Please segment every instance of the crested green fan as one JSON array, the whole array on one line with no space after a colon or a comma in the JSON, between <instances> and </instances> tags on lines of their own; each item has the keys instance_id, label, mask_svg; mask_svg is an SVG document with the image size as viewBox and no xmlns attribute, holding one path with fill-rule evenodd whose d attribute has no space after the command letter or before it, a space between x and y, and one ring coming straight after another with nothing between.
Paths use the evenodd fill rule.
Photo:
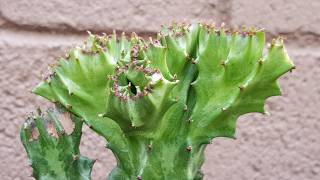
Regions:
<instances>
[{"instance_id":1,"label":"crested green fan","mask_svg":"<svg viewBox=\"0 0 320 180\"><path fill-rule=\"evenodd\" d=\"M264 113L264 105L267 97L280 95L280 90L276 80L282 75L295 67L287 54L281 38L275 39L265 54L265 32L252 29L243 32L227 31L224 27L218 28L213 26L200 24L186 25L186 24L172 26L163 28L156 39L147 41L134 34L129 40L125 35L117 37L116 33L110 36L91 35L83 48L73 48L66 58L61 58L53 69L53 73L35 88L33 92L63 106L76 116L81 118L96 132L108 141L108 148L112 150L117 160L117 165L107 179L117 180L146 179L144 180L184 179L189 180L202 179L201 167L204 160L204 151L207 144L215 137L235 137L236 122L239 116L252 112Z\"/></svg>"}]
</instances>

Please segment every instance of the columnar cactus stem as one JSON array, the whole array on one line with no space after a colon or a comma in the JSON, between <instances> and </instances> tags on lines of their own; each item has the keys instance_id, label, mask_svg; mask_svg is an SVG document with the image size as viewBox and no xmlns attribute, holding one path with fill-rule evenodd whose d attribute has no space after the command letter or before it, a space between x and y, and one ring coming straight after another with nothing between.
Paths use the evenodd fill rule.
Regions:
<instances>
[{"instance_id":1,"label":"columnar cactus stem","mask_svg":"<svg viewBox=\"0 0 320 180\"><path fill-rule=\"evenodd\" d=\"M200 170L204 160L204 150L214 137L229 137L234 138L237 118L243 114L253 112L264 113L264 104L266 99L271 96L280 95L280 90L277 84L277 80L281 75L294 68L284 48L283 42L280 38L273 41L268 53L264 55L265 36L263 31L251 29L247 31L239 32L235 30L231 33L223 26L217 29L214 25L196 24L192 25L182 24L174 24L169 28L164 27L155 40L146 41L134 34L129 41L124 35L117 39L116 32L111 36L97 36L91 34L84 48L76 48L71 50L66 59L62 58L53 70L55 72L32 91L50 100L62 104L72 113L81 118L95 131L106 138L108 142L107 148L111 149L118 162L117 166L111 173L108 179L186 179L191 180L202 179L203 175Z\"/></svg>"},{"instance_id":2,"label":"columnar cactus stem","mask_svg":"<svg viewBox=\"0 0 320 180\"><path fill-rule=\"evenodd\" d=\"M59 179L72 180L91 180L90 175L94 161L80 155L79 146L82 132L81 131L83 122L77 117L59 108L58 110L48 110L46 115L43 115L40 111L38 114L34 114L28 117L21 130L21 139L29 157L33 171L33 175L36 179L45 180L55 180Z\"/></svg>"}]
</instances>

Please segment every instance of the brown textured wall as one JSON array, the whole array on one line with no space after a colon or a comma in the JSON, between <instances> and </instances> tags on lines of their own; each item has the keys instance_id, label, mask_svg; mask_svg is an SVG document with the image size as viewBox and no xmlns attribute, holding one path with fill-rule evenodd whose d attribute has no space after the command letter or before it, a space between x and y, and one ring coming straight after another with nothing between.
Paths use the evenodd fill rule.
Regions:
<instances>
[{"instance_id":1,"label":"brown textured wall","mask_svg":"<svg viewBox=\"0 0 320 180\"><path fill-rule=\"evenodd\" d=\"M320 39L320 0L271 0L267 1L257 0L152 0L98 0L94 1L82 0L0 0L0 156L0 180L28 180L33 178L28 177L31 173L25 153L19 139L19 128L24 119L26 113L33 110L38 105L48 106L44 99L38 98L28 92L41 78L41 74L51 62L61 55L70 47L78 44L86 38L85 30L90 30L97 33L109 32L113 29L122 30L129 32L136 31L144 36L153 35L161 24L166 24L172 20L193 22L198 21L213 22L225 22L232 25L238 24L255 25L266 28L269 38L278 34L287 37L287 45L288 51L297 66L296 70L282 78L280 82L284 96L271 98L266 105L271 115L265 116L257 114L246 115L238 120L237 140L223 139L217 139L206 150L207 159L203 168L206 180L320 180ZM115 164L115 160L110 152L104 149L104 140L91 132L87 127L85 131L81 147L83 153L93 158L98 158L93 174L94 180L105 179L106 175Z\"/></svg>"}]
</instances>

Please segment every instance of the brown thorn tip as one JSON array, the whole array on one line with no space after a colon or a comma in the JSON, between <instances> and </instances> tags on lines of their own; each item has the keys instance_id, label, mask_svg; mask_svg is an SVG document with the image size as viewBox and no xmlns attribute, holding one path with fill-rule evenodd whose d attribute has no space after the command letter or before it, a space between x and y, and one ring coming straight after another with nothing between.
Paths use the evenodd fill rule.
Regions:
<instances>
[{"instance_id":1,"label":"brown thorn tip","mask_svg":"<svg viewBox=\"0 0 320 180\"><path fill-rule=\"evenodd\" d=\"M142 177L141 176L137 176L137 180L142 180Z\"/></svg>"},{"instance_id":2,"label":"brown thorn tip","mask_svg":"<svg viewBox=\"0 0 320 180\"><path fill-rule=\"evenodd\" d=\"M245 86L241 85L243 86L239 86L240 91L243 91L245 88Z\"/></svg>"},{"instance_id":3,"label":"brown thorn tip","mask_svg":"<svg viewBox=\"0 0 320 180\"><path fill-rule=\"evenodd\" d=\"M73 161L78 160L79 159L79 155L72 155Z\"/></svg>"},{"instance_id":4,"label":"brown thorn tip","mask_svg":"<svg viewBox=\"0 0 320 180\"><path fill-rule=\"evenodd\" d=\"M289 69L290 73L295 69L296 69L296 66L293 66L290 70Z\"/></svg>"},{"instance_id":5,"label":"brown thorn tip","mask_svg":"<svg viewBox=\"0 0 320 180\"><path fill-rule=\"evenodd\" d=\"M188 109L187 105L184 106L184 111L187 111Z\"/></svg>"},{"instance_id":6,"label":"brown thorn tip","mask_svg":"<svg viewBox=\"0 0 320 180\"><path fill-rule=\"evenodd\" d=\"M262 65L264 61L262 57L259 61L259 64Z\"/></svg>"},{"instance_id":7,"label":"brown thorn tip","mask_svg":"<svg viewBox=\"0 0 320 180\"><path fill-rule=\"evenodd\" d=\"M36 110L38 116L41 116L42 112L39 106Z\"/></svg>"},{"instance_id":8,"label":"brown thorn tip","mask_svg":"<svg viewBox=\"0 0 320 180\"><path fill-rule=\"evenodd\" d=\"M264 110L263 114L269 116L271 114L269 112L265 111Z\"/></svg>"},{"instance_id":9,"label":"brown thorn tip","mask_svg":"<svg viewBox=\"0 0 320 180\"><path fill-rule=\"evenodd\" d=\"M189 146L185 149L189 152L191 152L192 151L192 147L190 146Z\"/></svg>"},{"instance_id":10,"label":"brown thorn tip","mask_svg":"<svg viewBox=\"0 0 320 180\"><path fill-rule=\"evenodd\" d=\"M177 74L174 74L173 78L176 80L177 78Z\"/></svg>"},{"instance_id":11,"label":"brown thorn tip","mask_svg":"<svg viewBox=\"0 0 320 180\"><path fill-rule=\"evenodd\" d=\"M72 105L68 104L67 103L66 108L70 110L71 108L72 110Z\"/></svg>"}]
</instances>

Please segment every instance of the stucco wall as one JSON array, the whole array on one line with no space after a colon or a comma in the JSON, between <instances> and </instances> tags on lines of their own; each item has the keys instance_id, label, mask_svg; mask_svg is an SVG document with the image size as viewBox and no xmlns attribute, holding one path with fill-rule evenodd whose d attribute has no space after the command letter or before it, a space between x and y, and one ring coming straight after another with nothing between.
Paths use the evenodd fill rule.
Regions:
<instances>
[{"instance_id":1,"label":"stucco wall","mask_svg":"<svg viewBox=\"0 0 320 180\"><path fill-rule=\"evenodd\" d=\"M258 0L154 0L98 0L94 1L82 0L0 0L0 156L0 180L28 180L33 178L28 177L31 173L25 153L19 139L19 129L27 112L34 110L39 105L48 106L45 100L33 95L28 91L41 79L41 73L46 70L47 65L60 56L70 47L78 44L86 38L85 30L90 30L97 33L110 32L114 29L130 32L135 31L144 36L153 36L155 31L162 25L175 20L180 21L225 22L232 25L238 24L255 25L267 29L269 39L274 36L280 34L286 37L288 52L297 66L296 70L279 80L283 90L283 96L269 99L266 106L271 115L264 116L257 114L246 115L238 120L237 140L223 139L216 139L206 150L207 159L203 168L206 175L204 179L211 180L320 180L320 43L320 0L270 0L266 1ZM81 147L83 153L90 157L98 159L93 172L93 180L105 179L106 175L116 163L110 151L104 148L105 141L93 133L87 127L85 131Z\"/></svg>"}]
</instances>

